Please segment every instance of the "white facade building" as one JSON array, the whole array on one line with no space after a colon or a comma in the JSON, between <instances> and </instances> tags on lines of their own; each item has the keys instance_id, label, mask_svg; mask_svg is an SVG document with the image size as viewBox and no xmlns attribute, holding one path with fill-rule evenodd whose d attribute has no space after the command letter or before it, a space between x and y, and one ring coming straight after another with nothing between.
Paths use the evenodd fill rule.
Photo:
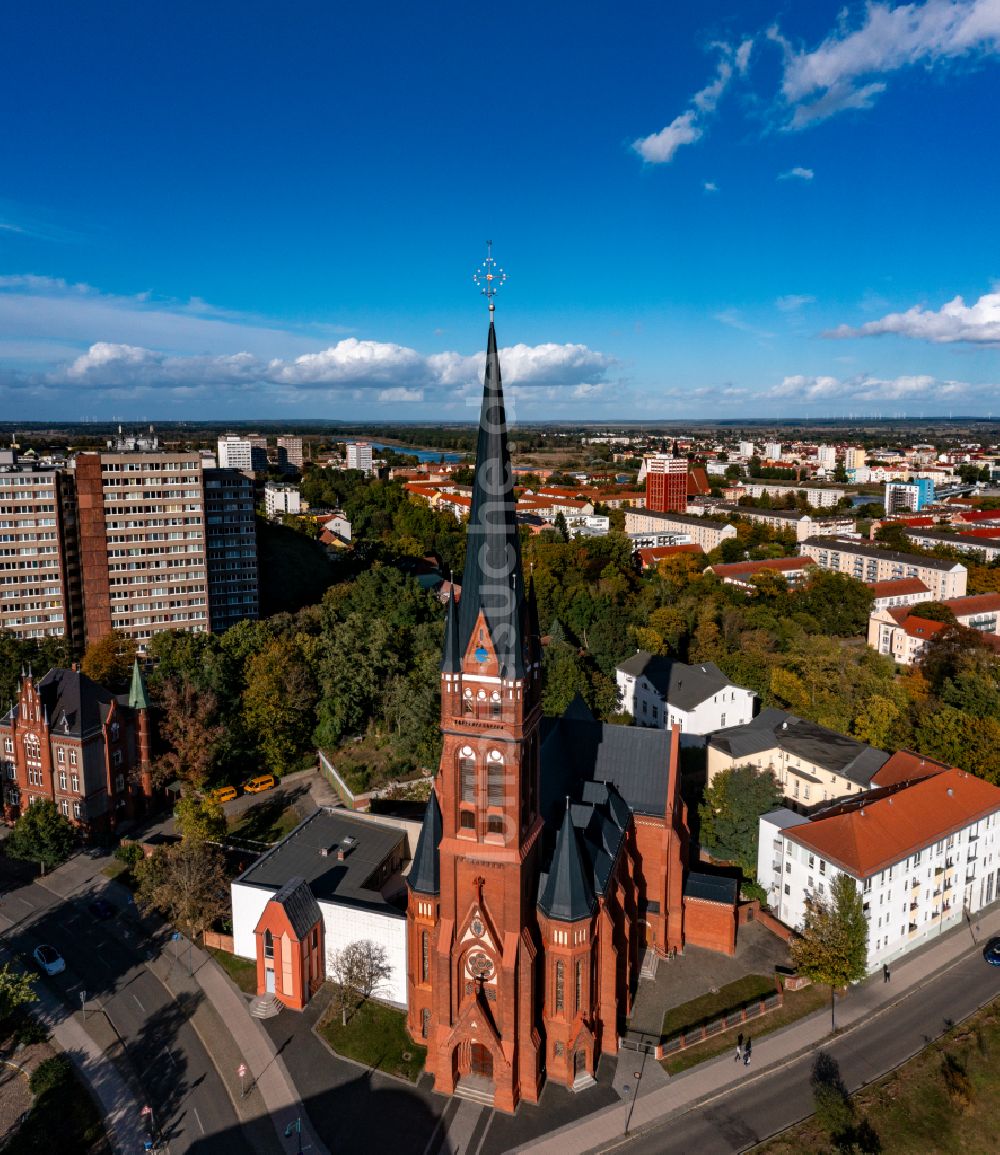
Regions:
<instances>
[{"instance_id":1,"label":"white facade building","mask_svg":"<svg viewBox=\"0 0 1000 1155\"><path fill-rule=\"evenodd\" d=\"M740 441L738 448L739 455L742 457L749 458L755 455L755 444L751 441Z\"/></svg>"},{"instance_id":2,"label":"white facade building","mask_svg":"<svg viewBox=\"0 0 1000 1155\"><path fill-rule=\"evenodd\" d=\"M820 445L817 450L817 461L819 465L826 469L831 470L836 467L836 446Z\"/></svg>"},{"instance_id":3,"label":"white facade building","mask_svg":"<svg viewBox=\"0 0 1000 1155\"><path fill-rule=\"evenodd\" d=\"M682 745L703 745L708 734L728 726L746 724L753 717L757 695L752 691L731 683L714 663L691 665L640 651L617 666L616 678L621 709L631 714L637 725L657 728L680 727Z\"/></svg>"},{"instance_id":4,"label":"white facade building","mask_svg":"<svg viewBox=\"0 0 1000 1155\"><path fill-rule=\"evenodd\" d=\"M625 533L636 542L636 548L692 542L699 545L707 552L717 548L723 540L737 537L736 525L683 514L627 509L625 519ZM656 539L672 537L672 541Z\"/></svg>"},{"instance_id":5,"label":"white facade building","mask_svg":"<svg viewBox=\"0 0 1000 1155\"><path fill-rule=\"evenodd\" d=\"M1000 895L1000 789L960 770L950 768L870 801L861 797L831 808L807 821L785 808L760 817L757 876L775 916L788 927L802 928L808 896L829 899L831 885L840 872L852 878L862 894L868 927L868 971L874 971L960 923L964 910L973 915Z\"/></svg>"},{"instance_id":6,"label":"white facade building","mask_svg":"<svg viewBox=\"0 0 1000 1155\"><path fill-rule=\"evenodd\" d=\"M266 471L268 465L266 449L266 440L258 435L243 436L227 435L218 438L217 447L218 466L248 472Z\"/></svg>"},{"instance_id":7,"label":"white facade building","mask_svg":"<svg viewBox=\"0 0 1000 1155\"><path fill-rule=\"evenodd\" d=\"M358 470L371 477L373 471L372 462L373 464L372 447L368 442L346 443L346 467L350 470Z\"/></svg>"},{"instance_id":8,"label":"white facade building","mask_svg":"<svg viewBox=\"0 0 1000 1155\"><path fill-rule=\"evenodd\" d=\"M296 486L280 483L269 482L265 487L265 509L268 519L276 519L285 514L296 515L302 513L302 505L300 491Z\"/></svg>"},{"instance_id":9,"label":"white facade building","mask_svg":"<svg viewBox=\"0 0 1000 1155\"><path fill-rule=\"evenodd\" d=\"M384 948L393 972L376 997L403 1007L407 1004L405 895L399 873L410 855L411 824L360 816L330 807L315 812L231 883L234 954L244 958L257 958L255 929L269 900L292 877L303 877L316 898L322 914L327 957L355 941L369 940ZM344 858L337 857L338 847L347 851Z\"/></svg>"},{"instance_id":10,"label":"white facade building","mask_svg":"<svg viewBox=\"0 0 1000 1155\"><path fill-rule=\"evenodd\" d=\"M875 545L843 537L812 537L799 544L800 555L812 557L821 568L848 575L869 584L906 578L917 578L926 585L934 601L965 596L968 572L964 565L949 560L882 549Z\"/></svg>"}]
</instances>

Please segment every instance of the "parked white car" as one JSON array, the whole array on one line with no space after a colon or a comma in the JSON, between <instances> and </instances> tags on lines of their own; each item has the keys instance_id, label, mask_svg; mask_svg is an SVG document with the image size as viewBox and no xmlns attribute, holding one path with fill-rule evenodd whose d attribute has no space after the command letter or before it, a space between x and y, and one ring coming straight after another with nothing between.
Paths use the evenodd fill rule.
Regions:
<instances>
[{"instance_id":1,"label":"parked white car","mask_svg":"<svg viewBox=\"0 0 1000 1155\"><path fill-rule=\"evenodd\" d=\"M64 972L66 968L65 960L55 948L49 945L42 945L33 950L33 956L37 964L47 975L52 976Z\"/></svg>"}]
</instances>

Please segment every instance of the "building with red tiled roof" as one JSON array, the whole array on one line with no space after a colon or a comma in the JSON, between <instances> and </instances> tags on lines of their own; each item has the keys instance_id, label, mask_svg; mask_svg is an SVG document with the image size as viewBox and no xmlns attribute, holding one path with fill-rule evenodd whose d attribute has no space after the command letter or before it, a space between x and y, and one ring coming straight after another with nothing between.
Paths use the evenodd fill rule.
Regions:
<instances>
[{"instance_id":1,"label":"building with red tiled roof","mask_svg":"<svg viewBox=\"0 0 1000 1155\"><path fill-rule=\"evenodd\" d=\"M901 750L894 753L872 777L871 782L872 788L880 788L899 785L903 783L916 781L953 768L946 764L907 750Z\"/></svg>"},{"instance_id":2,"label":"building with red tiled roof","mask_svg":"<svg viewBox=\"0 0 1000 1155\"><path fill-rule=\"evenodd\" d=\"M874 598L872 607L873 611L892 607L914 605L931 599L930 591L924 582L917 578L903 578L892 580L878 581L865 583L872 592Z\"/></svg>"},{"instance_id":3,"label":"building with red tiled roof","mask_svg":"<svg viewBox=\"0 0 1000 1155\"><path fill-rule=\"evenodd\" d=\"M687 543L671 546L643 548L636 551L640 559L643 569L655 568L659 562L681 554L694 554L701 557L705 556L704 550L700 545L693 543Z\"/></svg>"},{"instance_id":4,"label":"building with red tiled roof","mask_svg":"<svg viewBox=\"0 0 1000 1155\"><path fill-rule=\"evenodd\" d=\"M777 810L760 818L758 876L776 918L792 928L802 928L809 898L825 899L839 873L854 879L862 896L868 925L868 970L873 971L910 951L937 934L960 923L964 911L974 913L995 900L999 886L995 861L1000 844L1000 789L959 769L946 768L923 778L831 806L806 820L789 810Z\"/></svg>"},{"instance_id":5,"label":"building with red tiled roof","mask_svg":"<svg viewBox=\"0 0 1000 1155\"><path fill-rule=\"evenodd\" d=\"M769 572L776 573L784 577L790 586L800 584L817 565L811 557L797 556L789 558L767 559L712 565L706 570L727 584L734 584L746 589L753 589L753 579L756 575Z\"/></svg>"}]
</instances>

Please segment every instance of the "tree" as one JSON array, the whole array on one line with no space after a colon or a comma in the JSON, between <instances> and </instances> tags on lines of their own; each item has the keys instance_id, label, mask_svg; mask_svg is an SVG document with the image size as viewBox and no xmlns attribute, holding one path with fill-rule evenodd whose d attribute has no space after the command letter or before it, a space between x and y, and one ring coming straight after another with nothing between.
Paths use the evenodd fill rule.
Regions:
<instances>
[{"instance_id":1,"label":"tree","mask_svg":"<svg viewBox=\"0 0 1000 1155\"><path fill-rule=\"evenodd\" d=\"M839 873L830 885L830 899L817 894L807 898L804 923L801 935L791 946L792 959L799 971L814 981L829 984L831 992L831 1024L835 1031L835 990L864 978L867 972L867 950L868 928L863 909L863 897L855 881L850 875Z\"/></svg>"},{"instance_id":2,"label":"tree","mask_svg":"<svg viewBox=\"0 0 1000 1155\"><path fill-rule=\"evenodd\" d=\"M155 761L153 770L155 782L162 784L178 779L194 790L203 788L216 764L219 746L226 730L217 718L217 699L211 691L199 689L193 684L175 676L164 682L161 694L162 715L160 722L160 732L170 748Z\"/></svg>"},{"instance_id":3,"label":"tree","mask_svg":"<svg viewBox=\"0 0 1000 1155\"><path fill-rule=\"evenodd\" d=\"M136 901L143 913L156 909L193 939L229 909L229 889L221 853L205 841L182 841L157 852L137 865L136 872L138 886Z\"/></svg>"},{"instance_id":4,"label":"tree","mask_svg":"<svg viewBox=\"0 0 1000 1155\"><path fill-rule=\"evenodd\" d=\"M222 805L210 796L187 795L179 800L174 810L175 822L182 839L190 842L203 841L219 842L224 838L227 827Z\"/></svg>"},{"instance_id":5,"label":"tree","mask_svg":"<svg viewBox=\"0 0 1000 1155\"><path fill-rule=\"evenodd\" d=\"M248 661L246 667L246 689L243 695L243 716L248 732L253 735L266 765L273 772L280 775L298 767L297 763L311 741L314 724L314 709L317 698L315 682L300 649L292 639L279 639L270 643L265 650Z\"/></svg>"},{"instance_id":6,"label":"tree","mask_svg":"<svg viewBox=\"0 0 1000 1155\"><path fill-rule=\"evenodd\" d=\"M356 940L340 950L328 952L327 972L338 989L338 999L342 1014L342 1022L346 1026L348 1019L348 1007L352 1011L373 996L393 974L386 949L371 940Z\"/></svg>"},{"instance_id":7,"label":"tree","mask_svg":"<svg viewBox=\"0 0 1000 1155\"><path fill-rule=\"evenodd\" d=\"M5 963L0 969L0 1025L4 1022L17 1007L34 1000L36 996L32 988L37 976L14 969L11 963Z\"/></svg>"},{"instance_id":8,"label":"tree","mask_svg":"<svg viewBox=\"0 0 1000 1155\"><path fill-rule=\"evenodd\" d=\"M562 542L569 542L570 538L569 529L564 515L562 511L558 511L554 520L554 527Z\"/></svg>"},{"instance_id":9,"label":"tree","mask_svg":"<svg viewBox=\"0 0 1000 1155\"><path fill-rule=\"evenodd\" d=\"M874 596L869 587L849 576L829 571L821 570L813 573L805 586L797 594L795 601L797 609L813 616L819 624L823 633L836 636L852 636L865 634Z\"/></svg>"},{"instance_id":10,"label":"tree","mask_svg":"<svg viewBox=\"0 0 1000 1155\"><path fill-rule=\"evenodd\" d=\"M756 878L759 818L780 804L782 797L781 787L773 773L748 765L728 769L716 775L705 793L704 801L699 805L700 837L702 846L715 858L738 864L746 878Z\"/></svg>"},{"instance_id":11,"label":"tree","mask_svg":"<svg viewBox=\"0 0 1000 1155\"><path fill-rule=\"evenodd\" d=\"M923 619L953 625L958 623L952 608L941 602L927 601L913 605L910 609L910 614Z\"/></svg>"},{"instance_id":12,"label":"tree","mask_svg":"<svg viewBox=\"0 0 1000 1155\"><path fill-rule=\"evenodd\" d=\"M59 813L53 801L44 800L29 806L17 820L6 843L6 852L10 857L39 863L43 874L66 860L74 851L77 840L77 833L66 817Z\"/></svg>"},{"instance_id":13,"label":"tree","mask_svg":"<svg viewBox=\"0 0 1000 1155\"><path fill-rule=\"evenodd\" d=\"M118 631L112 630L91 644L84 653L81 665L84 674L98 684L112 688L123 686L130 678L137 653L135 641Z\"/></svg>"}]
</instances>

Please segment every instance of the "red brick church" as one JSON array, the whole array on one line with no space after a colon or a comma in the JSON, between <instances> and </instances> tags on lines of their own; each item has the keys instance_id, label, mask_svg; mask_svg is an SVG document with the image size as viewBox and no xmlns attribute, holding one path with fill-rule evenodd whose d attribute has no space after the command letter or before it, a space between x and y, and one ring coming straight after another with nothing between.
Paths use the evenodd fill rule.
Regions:
<instances>
[{"instance_id":1,"label":"red brick church","mask_svg":"<svg viewBox=\"0 0 1000 1155\"><path fill-rule=\"evenodd\" d=\"M733 952L736 932L736 883L715 888L687 872L688 816L679 792L678 733L602 724L578 701L559 719L543 718L541 707L541 644L534 589L524 580L491 299L484 389L461 601L449 600L441 679L442 757L408 879L408 1027L413 1037L428 1047L426 1068L434 1077L436 1090L450 1095L461 1083L510 1113L522 1099L536 1103L546 1078L577 1089L593 1080L601 1056L617 1054L619 1032L631 1008L643 947L664 956L691 943Z\"/></svg>"}]
</instances>

